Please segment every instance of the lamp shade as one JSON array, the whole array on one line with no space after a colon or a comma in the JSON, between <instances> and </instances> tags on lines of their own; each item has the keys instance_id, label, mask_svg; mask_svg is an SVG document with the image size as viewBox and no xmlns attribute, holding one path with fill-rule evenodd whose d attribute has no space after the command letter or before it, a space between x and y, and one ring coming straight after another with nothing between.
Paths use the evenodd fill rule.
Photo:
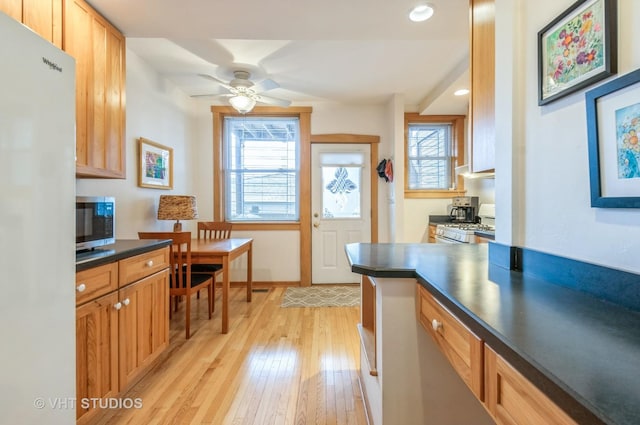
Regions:
<instances>
[{"instance_id":1,"label":"lamp shade","mask_svg":"<svg viewBox=\"0 0 640 425\"><path fill-rule=\"evenodd\" d=\"M189 220L198 218L196 200L196 196L176 195L160 195L157 217L160 220Z\"/></svg>"}]
</instances>

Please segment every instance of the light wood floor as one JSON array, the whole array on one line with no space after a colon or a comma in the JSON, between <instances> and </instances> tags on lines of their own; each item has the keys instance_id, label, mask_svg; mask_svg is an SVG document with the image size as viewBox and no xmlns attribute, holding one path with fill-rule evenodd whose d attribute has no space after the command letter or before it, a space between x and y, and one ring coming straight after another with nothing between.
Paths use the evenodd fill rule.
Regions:
<instances>
[{"instance_id":1,"label":"light wood floor","mask_svg":"<svg viewBox=\"0 0 640 425\"><path fill-rule=\"evenodd\" d=\"M171 338L167 354L148 375L121 397L140 398L144 407L140 409L109 410L96 419L98 424L319 424L346 424L363 425L367 423L356 370L359 366L359 339L356 327L359 317L359 307L301 308L279 308L280 301L285 289L280 287L264 292L254 292L251 304L245 301L246 289L232 287L230 306L230 327L228 335L220 334L220 302L218 298L213 319L209 321L206 314L206 295L192 302L192 337L185 341L182 310L175 314L170 325Z\"/></svg>"}]
</instances>

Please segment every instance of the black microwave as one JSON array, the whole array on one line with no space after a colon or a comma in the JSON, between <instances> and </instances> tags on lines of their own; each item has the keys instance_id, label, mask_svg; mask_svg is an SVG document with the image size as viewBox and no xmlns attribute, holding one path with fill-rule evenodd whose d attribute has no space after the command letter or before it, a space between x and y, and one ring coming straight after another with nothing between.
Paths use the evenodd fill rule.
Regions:
<instances>
[{"instance_id":1,"label":"black microwave","mask_svg":"<svg viewBox=\"0 0 640 425\"><path fill-rule=\"evenodd\" d=\"M115 243L115 198L111 197L98 197L76 196L76 251L88 250L97 247Z\"/></svg>"}]
</instances>

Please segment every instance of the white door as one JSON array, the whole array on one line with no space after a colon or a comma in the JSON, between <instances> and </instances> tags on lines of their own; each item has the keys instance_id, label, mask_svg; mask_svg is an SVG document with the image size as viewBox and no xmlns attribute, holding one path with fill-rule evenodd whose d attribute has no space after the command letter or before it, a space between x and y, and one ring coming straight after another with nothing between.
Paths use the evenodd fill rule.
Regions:
<instances>
[{"instance_id":1,"label":"white door","mask_svg":"<svg viewBox=\"0 0 640 425\"><path fill-rule=\"evenodd\" d=\"M351 272L344 248L345 244L359 242L370 242L371 235L370 162L370 146L366 144L312 144L312 206L312 284L358 283L360 276Z\"/></svg>"}]
</instances>

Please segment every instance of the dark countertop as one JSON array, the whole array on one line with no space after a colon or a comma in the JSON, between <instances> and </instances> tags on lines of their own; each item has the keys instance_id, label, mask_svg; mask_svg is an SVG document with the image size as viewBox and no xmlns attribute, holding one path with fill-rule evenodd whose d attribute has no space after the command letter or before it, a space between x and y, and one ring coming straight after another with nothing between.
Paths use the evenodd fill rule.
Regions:
<instances>
[{"instance_id":1,"label":"dark countertop","mask_svg":"<svg viewBox=\"0 0 640 425\"><path fill-rule=\"evenodd\" d=\"M171 240L118 240L113 244L104 246L91 251L76 253L76 272L92 268L97 266L114 262L118 260L158 249L171 244Z\"/></svg>"},{"instance_id":2,"label":"dark countertop","mask_svg":"<svg viewBox=\"0 0 640 425\"><path fill-rule=\"evenodd\" d=\"M511 271L488 263L488 244L348 244L346 251L354 272L375 277L398 278L415 278L473 331L575 419L580 424L640 424L640 313L598 299L591 295L515 271Z\"/></svg>"},{"instance_id":3,"label":"dark countertop","mask_svg":"<svg viewBox=\"0 0 640 425\"><path fill-rule=\"evenodd\" d=\"M475 230L474 233L477 236L492 240L495 240L495 231L481 230Z\"/></svg>"}]
</instances>

